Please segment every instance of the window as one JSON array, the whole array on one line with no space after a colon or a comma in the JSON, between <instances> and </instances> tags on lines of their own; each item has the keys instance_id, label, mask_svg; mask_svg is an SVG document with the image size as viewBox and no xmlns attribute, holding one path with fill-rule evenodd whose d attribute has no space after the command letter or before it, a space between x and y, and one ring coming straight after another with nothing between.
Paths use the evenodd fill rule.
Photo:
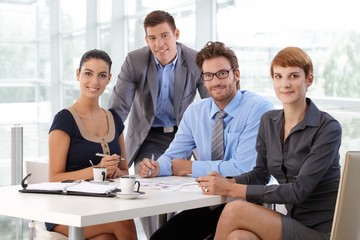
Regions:
<instances>
[{"instance_id":1,"label":"window","mask_svg":"<svg viewBox=\"0 0 360 240\"><path fill-rule=\"evenodd\" d=\"M358 148L360 132L355 126L360 125L360 93L357 89L360 82L360 32L357 26L360 24L360 19L356 14L355 1L348 0L344 1L328 1L322 0L314 2L309 0L303 1L299 4L292 1L282 0L269 1L263 0L252 1L246 0L218 0L217 22L218 26L218 39L234 49L239 59L241 75L241 88L268 95L275 103L279 103L274 95L269 71L271 60L280 49L289 46L295 46L303 48L311 57L314 65L315 77L314 83L309 89L308 95L318 106L321 110L326 111L332 115L341 123L343 130L343 140L341 148L341 156L344 157L347 150Z\"/></svg>"}]
</instances>

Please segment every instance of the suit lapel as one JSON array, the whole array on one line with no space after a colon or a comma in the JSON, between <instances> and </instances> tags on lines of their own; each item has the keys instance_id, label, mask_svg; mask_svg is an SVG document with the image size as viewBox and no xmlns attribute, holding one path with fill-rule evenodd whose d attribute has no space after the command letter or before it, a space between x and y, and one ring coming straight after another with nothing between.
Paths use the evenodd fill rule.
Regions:
<instances>
[{"instance_id":1,"label":"suit lapel","mask_svg":"<svg viewBox=\"0 0 360 240\"><path fill-rule=\"evenodd\" d=\"M184 58L182 55L182 50L180 46L178 44L177 48L178 58L177 62L177 66L175 67L174 78L174 110L175 116L180 116L180 105L184 90L187 78L187 72L188 70L186 66L185 68ZM178 123L179 119L175 119L177 120Z\"/></svg>"},{"instance_id":2,"label":"suit lapel","mask_svg":"<svg viewBox=\"0 0 360 240\"><path fill-rule=\"evenodd\" d=\"M147 81L149 92L153 105L153 112L155 113L156 106L157 102L158 84L157 75L157 70L155 61L153 55L151 55L149 62L149 66L147 76Z\"/></svg>"}]
</instances>

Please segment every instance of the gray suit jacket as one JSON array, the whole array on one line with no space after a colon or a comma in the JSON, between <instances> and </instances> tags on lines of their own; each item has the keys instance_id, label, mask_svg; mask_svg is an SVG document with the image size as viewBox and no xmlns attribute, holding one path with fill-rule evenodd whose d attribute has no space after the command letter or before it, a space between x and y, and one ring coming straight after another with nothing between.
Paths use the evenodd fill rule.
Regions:
<instances>
[{"instance_id":1,"label":"gray suit jacket","mask_svg":"<svg viewBox=\"0 0 360 240\"><path fill-rule=\"evenodd\" d=\"M127 56L121 68L116 85L115 85L109 101L109 108L114 108L118 113L124 122L127 118L131 109L131 111L126 132L126 136L125 140L127 157L130 165L131 165L141 145L147 136L155 117L158 89L156 64L153 55L147 46L140 49L130 52ZM174 81L174 109L177 125L179 125L184 112L188 106L192 103L198 89L201 98L208 97L208 93L201 79L201 74L195 62L196 55L196 51L187 47L180 43L177 43L178 60L175 68Z\"/></svg>"}]
</instances>

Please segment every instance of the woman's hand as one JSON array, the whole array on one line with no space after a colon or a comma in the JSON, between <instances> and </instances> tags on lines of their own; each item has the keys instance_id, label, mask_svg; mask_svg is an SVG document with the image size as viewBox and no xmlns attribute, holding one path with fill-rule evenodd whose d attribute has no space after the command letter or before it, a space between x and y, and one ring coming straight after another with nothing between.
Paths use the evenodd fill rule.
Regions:
<instances>
[{"instance_id":1,"label":"woman's hand","mask_svg":"<svg viewBox=\"0 0 360 240\"><path fill-rule=\"evenodd\" d=\"M121 170L117 167L113 173L112 175L108 175L109 178L112 179L117 178L123 175Z\"/></svg>"},{"instance_id":2,"label":"woman's hand","mask_svg":"<svg viewBox=\"0 0 360 240\"><path fill-rule=\"evenodd\" d=\"M97 166L100 167L102 167L107 169L107 177L110 177L114 175L118 168L118 164L120 161L120 156L116 154L111 155L107 156L106 156L102 158L100 162ZM119 170L120 172L120 169Z\"/></svg>"},{"instance_id":3,"label":"woman's hand","mask_svg":"<svg viewBox=\"0 0 360 240\"><path fill-rule=\"evenodd\" d=\"M202 190L204 194L209 195L218 195L227 196L229 187L232 183L231 179L228 179L223 177L218 173L213 171L206 176L200 177L195 180L199 183L199 186Z\"/></svg>"}]
</instances>

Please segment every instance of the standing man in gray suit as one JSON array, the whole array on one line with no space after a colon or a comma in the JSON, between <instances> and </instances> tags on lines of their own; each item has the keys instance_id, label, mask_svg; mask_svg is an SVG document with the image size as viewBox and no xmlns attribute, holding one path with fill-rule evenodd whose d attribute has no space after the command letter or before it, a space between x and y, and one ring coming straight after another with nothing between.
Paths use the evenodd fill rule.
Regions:
<instances>
[{"instance_id":1,"label":"standing man in gray suit","mask_svg":"<svg viewBox=\"0 0 360 240\"><path fill-rule=\"evenodd\" d=\"M178 42L179 36L179 31L176 27L174 19L169 13L162 11L153 11L147 15L144 21L145 38L147 46L133 51L128 54L123 64L116 84L110 97L109 108L114 108L125 123L130 111L125 141L127 158L130 166L135 162L135 169L137 173L138 165L143 159L152 157L156 159L165 152L174 137L184 112L193 101L198 90L201 98L208 97L208 93L201 79L201 74L195 62L197 52ZM149 236L156 230L157 226L148 229L142 218L145 233Z\"/></svg>"}]
</instances>

